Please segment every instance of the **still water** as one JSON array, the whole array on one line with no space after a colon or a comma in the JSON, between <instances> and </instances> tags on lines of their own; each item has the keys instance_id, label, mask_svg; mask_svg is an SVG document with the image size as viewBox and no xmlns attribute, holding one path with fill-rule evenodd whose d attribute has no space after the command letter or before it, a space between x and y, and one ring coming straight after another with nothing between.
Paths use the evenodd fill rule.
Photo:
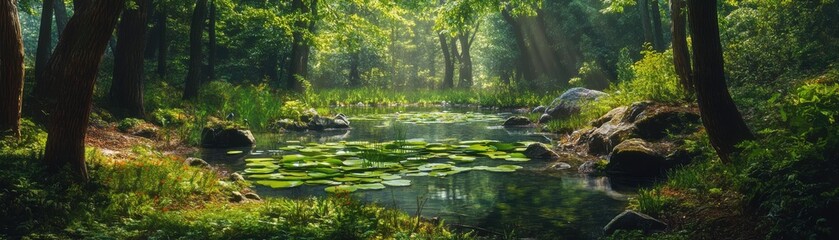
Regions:
<instances>
[{"instance_id":1,"label":"still water","mask_svg":"<svg viewBox=\"0 0 839 240\"><path fill-rule=\"evenodd\" d=\"M490 237L513 236L520 238L553 239L595 239L602 236L602 228L614 216L622 211L627 204L626 196L611 189L609 178L580 176L572 170L560 173L549 173L542 171L549 163L537 160L515 164L525 167L513 173L501 173L482 171L471 171L441 178L435 177L403 177L412 181L412 185L407 187L391 187L381 190L353 192L353 196L364 201L402 210L412 215L419 213L426 218L438 218L454 228ZM496 140L504 142L530 141L551 143L551 138L530 128L510 130L499 126L510 113L473 109L407 108L355 108L333 110L344 113L350 117L352 129L318 132L271 134L257 134L257 145L255 150L273 150L287 141L294 141L324 143L342 141L361 141L380 142L392 140L398 135L403 138L435 142L447 139L470 140ZM256 191L262 196L280 196L292 198L305 198L313 196L327 196L322 185L305 185L289 189L275 189L256 185ZM236 172L245 169L244 156L226 156L222 150L204 150L204 159ZM438 113L443 111L454 113L472 113L470 118L448 118L448 114L417 115L417 119L392 119L393 113ZM486 165L493 160L479 159L471 165ZM447 120L428 124L427 119L442 117Z\"/></svg>"}]
</instances>

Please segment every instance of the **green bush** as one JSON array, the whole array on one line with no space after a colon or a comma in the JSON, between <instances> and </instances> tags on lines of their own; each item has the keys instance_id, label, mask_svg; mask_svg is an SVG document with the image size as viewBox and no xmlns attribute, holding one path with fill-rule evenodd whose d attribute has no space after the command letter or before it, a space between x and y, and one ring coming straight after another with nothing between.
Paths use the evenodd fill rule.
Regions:
<instances>
[{"instance_id":1,"label":"green bush","mask_svg":"<svg viewBox=\"0 0 839 240\"><path fill-rule=\"evenodd\" d=\"M806 238L825 239L833 238L839 235L836 231L839 227L839 200L839 159L839 127L834 123L839 116L839 85L808 84L798 88L796 92L777 105L785 126L775 129L767 129L760 131L760 140L741 144L744 150L740 157L746 167L740 188L749 198L752 207L765 214L772 224L769 236L773 238L783 238L800 239Z\"/></svg>"},{"instance_id":2,"label":"green bush","mask_svg":"<svg viewBox=\"0 0 839 240\"><path fill-rule=\"evenodd\" d=\"M141 119L131 118L125 118L118 123L117 128L121 131L125 132L142 124L146 122L145 121Z\"/></svg>"}]
</instances>

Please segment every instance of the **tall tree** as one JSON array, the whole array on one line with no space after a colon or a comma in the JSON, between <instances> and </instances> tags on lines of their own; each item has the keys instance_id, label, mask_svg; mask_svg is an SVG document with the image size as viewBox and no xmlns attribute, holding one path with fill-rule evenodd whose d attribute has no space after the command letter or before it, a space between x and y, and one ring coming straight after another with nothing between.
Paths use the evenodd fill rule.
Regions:
<instances>
[{"instance_id":1,"label":"tall tree","mask_svg":"<svg viewBox=\"0 0 839 240\"><path fill-rule=\"evenodd\" d=\"M216 32L216 23L217 19L216 6L215 0L210 0L209 13L209 21L208 36L209 40L208 47L208 58L207 75L209 80L211 81L215 79L216 52L217 43Z\"/></svg>"},{"instance_id":2,"label":"tall tree","mask_svg":"<svg viewBox=\"0 0 839 240\"><path fill-rule=\"evenodd\" d=\"M47 66L52 49L52 23L54 7L54 0L44 0L43 2L39 30L38 44L37 45L35 66L37 83L34 92L36 98L44 97L50 94L46 90L49 90L51 83L45 82L42 76Z\"/></svg>"},{"instance_id":3,"label":"tall tree","mask_svg":"<svg viewBox=\"0 0 839 240\"><path fill-rule=\"evenodd\" d=\"M145 118L145 111L143 98L144 84L144 54L146 39L148 11L150 7L150 0L136 0L137 5L135 9L128 9L123 12L117 31L117 42L115 53L112 85L110 88L110 103L118 112L122 113L126 116L137 118Z\"/></svg>"},{"instance_id":4,"label":"tall tree","mask_svg":"<svg viewBox=\"0 0 839 240\"><path fill-rule=\"evenodd\" d=\"M13 136L20 136L19 128L20 123L24 76L24 50L22 38L22 33L17 10L16 0L0 0L0 87L0 94L0 114L0 137L10 131Z\"/></svg>"},{"instance_id":5,"label":"tall tree","mask_svg":"<svg viewBox=\"0 0 839 240\"><path fill-rule=\"evenodd\" d=\"M471 47L474 41L476 36L479 29L480 23L473 30L467 31L462 32L464 33L459 34L458 38L461 48L460 54L458 58L460 63L459 75L459 79L458 88L471 88L473 84L473 67L471 53Z\"/></svg>"},{"instance_id":6,"label":"tall tree","mask_svg":"<svg viewBox=\"0 0 839 240\"><path fill-rule=\"evenodd\" d=\"M166 36L167 28L167 12L165 6L161 3L156 16L156 21L155 26L158 30L158 36L156 45L158 49L157 56L157 74L161 77L165 77L166 73L166 61L168 53L168 44Z\"/></svg>"},{"instance_id":7,"label":"tall tree","mask_svg":"<svg viewBox=\"0 0 839 240\"><path fill-rule=\"evenodd\" d=\"M305 37L305 32L314 33L317 19L317 8L318 0L311 0L308 5L302 0L292 0L292 10L299 18L295 20L292 35L291 57L287 73L287 89L298 91L302 90L299 82L298 77L306 78L308 74L308 63L310 52L310 40Z\"/></svg>"},{"instance_id":8,"label":"tall tree","mask_svg":"<svg viewBox=\"0 0 839 240\"><path fill-rule=\"evenodd\" d=\"M639 10L640 19L642 24L641 23L645 43L655 44L654 36L653 31L653 27L651 26L650 13L650 5L648 1L655 1L653 0L638 0L637 6Z\"/></svg>"},{"instance_id":9,"label":"tall tree","mask_svg":"<svg viewBox=\"0 0 839 240\"><path fill-rule=\"evenodd\" d=\"M710 138L711 143L723 162L727 163L731 161L730 155L736 151L736 145L746 140L754 138L729 94L724 74L724 62L719 32L716 0L688 0L688 17L693 43L693 61L694 67L693 80L696 91L702 121Z\"/></svg>"},{"instance_id":10,"label":"tall tree","mask_svg":"<svg viewBox=\"0 0 839 240\"><path fill-rule=\"evenodd\" d=\"M84 140L88 124L95 81L100 63L119 16L124 7L125 0L101 0L92 2L82 11L77 13L70 19L64 32L50 60L44 75L50 82L59 83L64 91L57 91L57 100L47 128L49 133L43 160L54 170L60 169L69 164L71 170L83 179L87 179L87 171L84 154Z\"/></svg>"},{"instance_id":11,"label":"tall tree","mask_svg":"<svg viewBox=\"0 0 839 240\"><path fill-rule=\"evenodd\" d=\"M664 41L662 26L661 14L660 10L659 0L650 0L650 10L653 30L654 38L654 45L656 50L661 51L665 50L666 47Z\"/></svg>"},{"instance_id":12,"label":"tall tree","mask_svg":"<svg viewBox=\"0 0 839 240\"><path fill-rule=\"evenodd\" d=\"M190 26L190 33L189 37L190 41L190 56L188 66L188 71L185 83L183 98L190 100L196 98L198 94L199 87L204 78L202 70L204 57L202 47L203 43L202 39L205 20L206 20L207 0L197 0L193 13Z\"/></svg>"},{"instance_id":13,"label":"tall tree","mask_svg":"<svg viewBox=\"0 0 839 240\"><path fill-rule=\"evenodd\" d=\"M454 55L450 52L450 48L448 42L448 37L443 33L438 33L438 36L444 59L444 77L442 83L441 88L445 89L449 89L454 87Z\"/></svg>"},{"instance_id":14,"label":"tall tree","mask_svg":"<svg viewBox=\"0 0 839 240\"><path fill-rule=\"evenodd\" d=\"M55 21L58 33L61 34L65 28L68 20L66 5L64 1L65 0L54 0L55 6L54 13L55 17Z\"/></svg>"},{"instance_id":15,"label":"tall tree","mask_svg":"<svg viewBox=\"0 0 839 240\"><path fill-rule=\"evenodd\" d=\"M686 23L685 13L686 9L685 0L670 0L672 31L672 41L673 59L676 72L679 77L680 83L683 89L687 92L691 94L694 92L692 70L687 42Z\"/></svg>"}]
</instances>

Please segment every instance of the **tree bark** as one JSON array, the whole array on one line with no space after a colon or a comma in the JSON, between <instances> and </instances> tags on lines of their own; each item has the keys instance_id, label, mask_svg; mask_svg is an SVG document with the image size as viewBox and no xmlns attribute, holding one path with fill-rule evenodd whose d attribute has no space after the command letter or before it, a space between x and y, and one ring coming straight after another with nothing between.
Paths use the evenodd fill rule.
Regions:
<instances>
[{"instance_id":1,"label":"tree bark","mask_svg":"<svg viewBox=\"0 0 839 240\"><path fill-rule=\"evenodd\" d=\"M0 90L0 116L0 136L10 133L16 137L20 136L19 126L20 128L21 109L25 69L24 62L24 50L22 38L22 30L20 25L16 0L0 0L0 86L3 86Z\"/></svg>"},{"instance_id":2,"label":"tree bark","mask_svg":"<svg viewBox=\"0 0 839 240\"><path fill-rule=\"evenodd\" d=\"M526 81L531 81L536 79L538 74L534 66L541 65L534 62L534 59L531 55L532 50L527 43L526 34L523 29L520 20L513 16L507 8L502 11L502 16L507 23L511 26L516 42L518 48L519 56L517 63L516 70L517 80L522 78Z\"/></svg>"},{"instance_id":3,"label":"tree bark","mask_svg":"<svg viewBox=\"0 0 839 240\"><path fill-rule=\"evenodd\" d=\"M638 6L640 18L642 24L642 28L644 39L644 43L655 44L653 34L650 17L649 5L648 1L652 0L638 0Z\"/></svg>"},{"instance_id":4,"label":"tree bark","mask_svg":"<svg viewBox=\"0 0 839 240\"><path fill-rule=\"evenodd\" d=\"M664 51L666 48L664 41L662 26L661 14L660 9L659 0L649 0L651 4L650 8L651 8L652 21L655 44L654 43L656 51Z\"/></svg>"},{"instance_id":5,"label":"tree bark","mask_svg":"<svg viewBox=\"0 0 839 240\"><path fill-rule=\"evenodd\" d=\"M454 63L452 54L449 49L448 42L447 38L444 33L438 33L438 36L444 59L444 77L442 83L441 88L445 89L449 89L453 88L454 84L453 76L454 74Z\"/></svg>"},{"instance_id":6,"label":"tree bark","mask_svg":"<svg viewBox=\"0 0 839 240\"><path fill-rule=\"evenodd\" d=\"M158 46L157 45L159 41L159 34L160 30L159 26L156 21L158 16L157 7L160 6L160 3L156 4L155 5L153 1L150 5L147 15L147 24L153 25L147 34L145 49L144 57L149 60L153 60L157 55Z\"/></svg>"},{"instance_id":7,"label":"tree bark","mask_svg":"<svg viewBox=\"0 0 839 240\"><path fill-rule=\"evenodd\" d=\"M54 15L57 29L57 33L60 35L62 33L66 26L68 19L67 11L66 6L64 0L53 0L55 4Z\"/></svg>"},{"instance_id":8,"label":"tree bark","mask_svg":"<svg viewBox=\"0 0 839 240\"><path fill-rule=\"evenodd\" d=\"M148 11L150 7L150 0L136 0L138 7L137 9L129 9L124 11L118 27L117 44L115 51L114 67L112 84L110 90L110 104L125 116L141 119L145 117L145 113L143 97L144 85L144 54L146 39Z\"/></svg>"},{"instance_id":9,"label":"tree bark","mask_svg":"<svg viewBox=\"0 0 839 240\"><path fill-rule=\"evenodd\" d=\"M695 86L702 120L710 139L711 143L724 163L731 162L730 155L736 151L736 145L746 140L753 139L753 136L733 101L728 91L725 79L722 48L720 40L716 4L716 0L688 0L690 29L693 37L693 51Z\"/></svg>"},{"instance_id":10,"label":"tree bark","mask_svg":"<svg viewBox=\"0 0 839 240\"><path fill-rule=\"evenodd\" d=\"M291 60L289 64L287 82L286 88L293 91L302 91L302 87L299 81L298 77L305 79L308 77L308 62L310 51L308 40L304 38L305 32L307 29L310 33L314 33L314 29L317 19L317 0L312 0L308 7L302 0L292 0L292 11L302 15L309 14L313 17L308 21L302 19L295 21L292 36L293 40L292 45Z\"/></svg>"},{"instance_id":11,"label":"tree bark","mask_svg":"<svg viewBox=\"0 0 839 240\"><path fill-rule=\"evenodd\" d=\"M458 87L466 89L471 88L473 83L473 78L471 52L471 40L467 31L459 35L459 40L461 47L459 71L459 80Z\"/></svg>"},{"instance_id":12,"label":"tree bark","mask_svg":"<svg viewBox=\"0 0 839 240\"><path fill-rule=\"evenodd\" d=\"M91 2L90 1L92 0L73 0L74 14L78 14L89 6L90 6Z\"/></svg>"},{"instance_id":13,"label":"tree bark","mask_svg":"<svg viewBox=\"0 0 839 240\"><path fill-rule=\"evenodd\" d=\"M359 67L360 63L360 53L361 52L357 51L353 53L352 53L350 61L349 86L353 87L357 87L361 85L361 80Z\"/></svg>"},{"instance_id":14,"label":"tree bark","mask_svg":"<svg viewBox=\"0 0 839 240\"><path fill-rule=\"evenodd\" d=\"M42 76L44 71L46 70L50 55L52 51L52 19L54 7L54 0L44 0L43 2L40 23L39 37L37 46L35 67L36 73L36 85L33 94L36 99L42 100L46 100L46 97L51 97L50 90L53 83L46 81Z\"/></svg>"},{"instance_id":15,"label":"tree bark","mask_svg":"<svg viewBox=\"0 0 839 240\"><path fill-rule=\"evenodd\" d=\"M157 45L158 49L157 60L157 74L162 78L166 76L167 64L166 60L168 53L168 43L166 38L167 26L167 13L165 9L165 6L161 5L156 17L156 25L159 29L158 35L159 33Z\"/></svg>"},{"instance_id":16,"label":"tree bark","mask_svg":"<svg viewBox=\"0 0 839 240\"><path fill-rule=\"evenodd\" d=\"M209 40L208 47L208 63L207 70L208 80L212 81L212 80L216 79L215 73L216 57L216 48L217 44L216 31L216 21L217 17L215 0L211 0L209 8L209 23L208 36Z\"/></svg>"},{"instance_id":17,"label":"tree bark","mask_svg":"<svg viewBox=\"0 0 839 240\"><path fill-rule=\"evenodd\" d=\"M670 0L672 30L672 45L674 66L682 87L688 94L694 94L692 68L686 38L687 37L685 19L685 15L684 15L686 8L684 0Z\"/></svg>"},{"instance_id":18,"label":"tree bark","mask_svg":"<svg viewBox=\"0 0 839 240\"><path fill-rule=\"evenodd\" d=\"M191 100L196 98L198 94L198 90L203 78L203 74L202 70L203 64L203 57L202 41L204 26L204 21L206 20L207 0L197 0L194 9L190 29L190 57L187 76L186 78L183 99L187 100Z\"/></svg>"},{"instance_id":19,"label":"tree bark","mask_svg":"<svg viewBox=\"0 0 839 240\"><path fill-rule=\"evenodd\" d=\"M125 4L124 0L108 0L106 1L96 1L70 19L64 33L55 50L44 73L44 77L51 82L60 83L63 91L57 91L57 102L52 112L48 126L49 134L46 145L44 160L54 172L69 164L71 170L77 174L81 179L86 180L88 176L85 161L84 141L90 113L95 80L100 63L119 16Z\"/></svg>"}]
</instances>

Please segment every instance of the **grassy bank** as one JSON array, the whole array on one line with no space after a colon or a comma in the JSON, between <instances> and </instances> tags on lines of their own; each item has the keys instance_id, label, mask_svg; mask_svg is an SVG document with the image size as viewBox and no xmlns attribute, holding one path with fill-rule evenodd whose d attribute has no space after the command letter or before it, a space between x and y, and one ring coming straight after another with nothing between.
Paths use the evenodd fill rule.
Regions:
<instances>
[{"instance_id":1,"label":"grassy bank","mask_svg":"<svg viewBox=\"0 0 839 240\"><path fill-rule=\"evenodd\" d=\"M0 189L4 189L0 196L0 238L67 239L95 238L120 239L174 238L185 239L407 239L411 238L434 239L456 239L470 237L449 232L444 226L425 222L399 211L360 203L346 195L294 200L280 198L231 204L228 199L232 191L249 192L248 183L229 181L214 170L184 165L182 157L165 155L154 150L141 147L133 148L130 159L115 159L104 155L95 149L89 149L87 154L91 180L82 184L76 184L71 174L56 174L44 168L38 160L43 148L45 132L26 121L22 140L4 139L0 142Z\"/></svg>"},{"instance_id":2,"label":"grassy bank","mask_svg":"<svg viewBox=\"0 0 839 240\"><path fill-rule=\"evenodd\" d=\"M667 180L650 189L642 190L636 198L632 199L630 208L658 217L670 224L670 229L664 233L645 236L638 232L624 232L613 235L612 239L636 239L641 238L664 239L833 239L838 235L839 220L836 216L839 206L839 152L839 128L834 124L839 115L839 71L835 67L823 73L789 80L794 87L787 87L785 96L780 94L770 95L758 105L747 107L744 112L758 115L747 116L755 122L757 139L740 145L741 151L732 164L722 164L716 156L704 134L688 140L688 144L704 153L700 158L694 159L694 163L669 173Z\"/></svg>"}]
</instances>

